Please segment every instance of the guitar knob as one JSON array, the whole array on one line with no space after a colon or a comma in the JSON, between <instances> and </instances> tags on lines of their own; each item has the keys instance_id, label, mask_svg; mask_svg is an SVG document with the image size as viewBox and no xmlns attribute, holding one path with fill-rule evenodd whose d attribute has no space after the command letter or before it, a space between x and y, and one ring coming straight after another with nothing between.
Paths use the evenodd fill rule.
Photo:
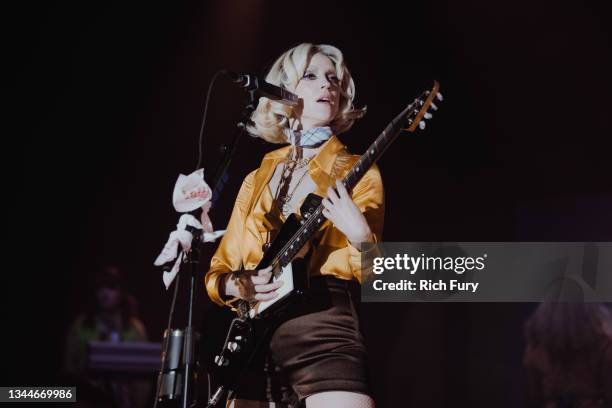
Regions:
<instances>
[{"instance_id":1,"label":"guitar knob","mask_svg":"<svg viewBox=\"0 0 612 408\"><path fill-rule=\"evenodd\" d=\"M241 348L238 342L229 342L227 348L232 352L236 352L240 351Z\"/></svg>"},{"instance_id":2,"label":"guitar knob","mask_svg":"<svg viewBox=\"0 0 612 408\"><path fill-rule=\"evenodd\" d=\"M216 357L215 355L215 362L219 367L224 366L228 366L229 364L229 359L225 358L222 356L217 355Z\"/></svg>"}]
</instances>

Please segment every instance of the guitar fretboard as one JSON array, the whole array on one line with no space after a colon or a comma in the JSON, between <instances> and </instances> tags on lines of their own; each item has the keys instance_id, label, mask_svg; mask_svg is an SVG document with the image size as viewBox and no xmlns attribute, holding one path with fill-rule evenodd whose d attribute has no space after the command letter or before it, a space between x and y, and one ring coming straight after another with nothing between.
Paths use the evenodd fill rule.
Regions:
<instances>
[{"instance_id":1,"label":"guitar fretboard","mask_svg":"<svg viewBox=\"0 0 612 408\"><path fill-rule=\"evenodd\" d=\"M402 126L407 120L410 124L410 118L407 118L409 111L414 109L415 102L411 104L394 119L388 125L353 166L342 181L347 190L351 191L367 171L382 155L388 147L398 136ZM308 218L302 220L302 226L287 243L272 262L284 266L290 263L303 246L305 242L309 241L326 219L322 213L324 207L321 203L317 208Z\"/></svg>"}]
</instances>

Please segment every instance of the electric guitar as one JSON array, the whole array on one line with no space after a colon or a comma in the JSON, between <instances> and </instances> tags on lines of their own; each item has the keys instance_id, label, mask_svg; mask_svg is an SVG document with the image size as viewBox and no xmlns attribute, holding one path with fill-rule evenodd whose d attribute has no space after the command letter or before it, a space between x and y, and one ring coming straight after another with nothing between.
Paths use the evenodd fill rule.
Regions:
<instances>
[{"instance_id":1,"label":"electric guitar","mask_svg":"<svg viewBox=\"0 0 612 408\"><path fill-rule=\"evenodd\" d=\"M294 213L289 216L259 263L255 270L263 269L272 266L272 282L281 279L285 282L277 291L279 295L272 300L255 302L240 300L234 304L237 314L231 323L221 352L214 357L215 379L221 384L209 402L209 406L214 406L220 397L224 389L231 389L239 377L240 373L246 366L256 347L253 340L255 333L255 326L261 326L269 318L280 315L293 300L307 291L308 275L304 268L296 267L295 257L326 220L322 213L323 209L322 198L312 193L307 196L301 209L302 217ZM424 92L411 103L398 115L392 120L341 181L349 193L366 172L381 156L402 131L413 132L418 128L424 129L424 120L432 117L428 109L437 110L433 100L442 100L438 82L434 81L432 88Z\"/></svg>"}]
</instances>

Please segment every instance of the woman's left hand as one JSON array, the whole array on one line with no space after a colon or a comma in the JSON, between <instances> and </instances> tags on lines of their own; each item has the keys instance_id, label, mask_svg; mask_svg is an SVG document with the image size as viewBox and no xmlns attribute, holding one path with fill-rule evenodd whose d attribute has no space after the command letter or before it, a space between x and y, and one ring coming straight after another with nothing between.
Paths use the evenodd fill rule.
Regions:
<instances>
[{"instance_id":1,"label":"woman's left hand","mask_svg":"<svg viewBox=\"0 0 612 408\"><path fill-rule=\"evenodd\" d=\"M336 183L337 192L333 190L330 186L327 191L328 195L322 202L324 207L323 214L329 220L343 233L344 233L353 246L359 243L372 241L372 232L364 216L354 202L342 182L339 179Z\"/></svg>"}]
</instances>

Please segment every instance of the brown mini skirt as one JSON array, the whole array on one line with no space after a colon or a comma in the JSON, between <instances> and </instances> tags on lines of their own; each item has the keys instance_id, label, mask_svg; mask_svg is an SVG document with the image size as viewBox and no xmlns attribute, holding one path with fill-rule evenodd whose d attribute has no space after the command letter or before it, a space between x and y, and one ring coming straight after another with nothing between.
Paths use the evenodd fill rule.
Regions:
<instances>
[{"instance_id":1,"label":"brown mini skirt","mask_svg":"<svg viewBox=\"0 0 612 408\"><path fill-rule=\"evenodd\" d=\"M276 402L297 406L308 396L325 391L346 391L368 394L366 362L366 352L355 306L355 300L359 298L359 284L354 281L341 280L330 276L311 277L309 293L300 301L291 306L291 312L264 335L262 343L234 392L232 398L239 399Z\"/></svg>"}]
</instances>

